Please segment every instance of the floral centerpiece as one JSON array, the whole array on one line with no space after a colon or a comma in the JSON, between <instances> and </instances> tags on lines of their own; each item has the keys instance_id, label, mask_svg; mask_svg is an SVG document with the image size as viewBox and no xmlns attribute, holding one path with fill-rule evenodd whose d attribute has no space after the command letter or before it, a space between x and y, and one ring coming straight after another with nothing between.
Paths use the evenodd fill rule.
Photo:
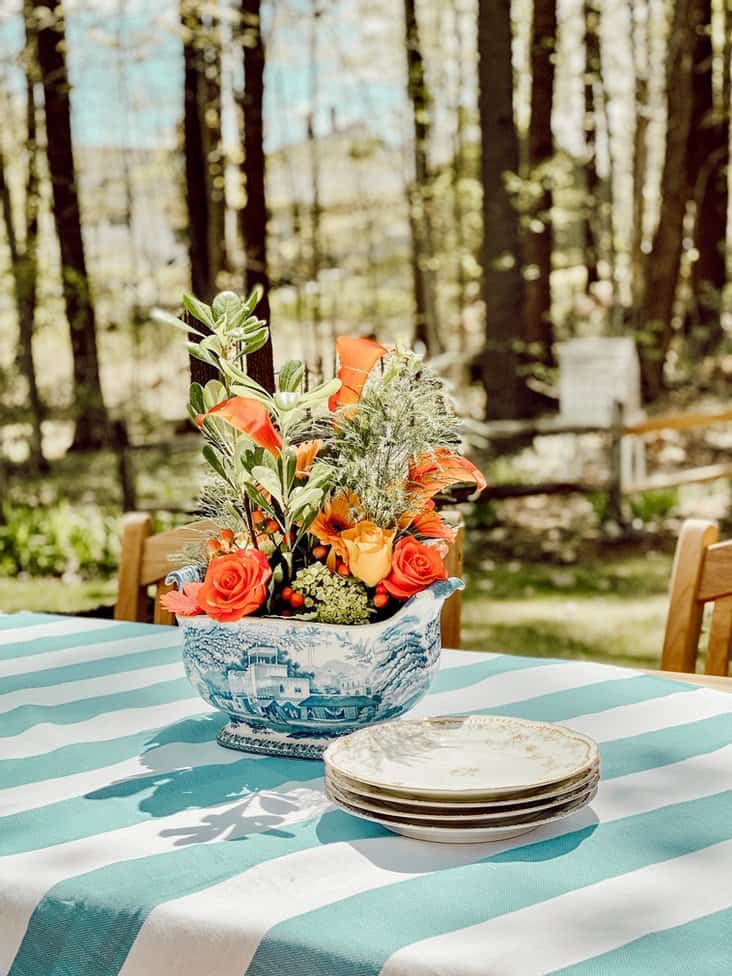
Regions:
<instances>
[{"instance_id":1,"label":"floral centerpiece","mask_svg":"<svg viewBox=\"0 0 732 976\"><path fill-rule=\"evenodd\" d=\"M444 559L455 534L436 509L434 496L456 482L485 486L481 473L459 453L459 421L443 383L411 350L387 347L367 338L337 338L338 372L334 379L310 385L305 363L292 359L280 367L274 391L266 390L246 373L246 357L268 341L268 325L254 314L261 292L254 290L245 300L230 291L219 294L210 305L184 295L185 309L205 330L165 314L165 321L189 333L189 353L215 368L219 378L190 387L189 414L201 432L210 475L202 491L201 511L218 528L185 555L191 566L169 575L178 588L162 598L184 628L184 658L188 675L204 697L233 719L219 737L224 744L279 753L317 755L327 736L401 713L426 692L439 655L439 609L444 599L462 582L448 579Z\"/></svg>"}]
</instances>

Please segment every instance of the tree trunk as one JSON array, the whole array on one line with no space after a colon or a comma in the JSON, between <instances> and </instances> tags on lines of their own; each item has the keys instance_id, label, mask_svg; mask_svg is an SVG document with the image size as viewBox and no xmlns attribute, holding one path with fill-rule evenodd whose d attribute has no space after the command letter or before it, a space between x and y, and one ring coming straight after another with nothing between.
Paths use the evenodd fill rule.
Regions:
<instances>
[{"instance_id":1,"label":"tree trunk","mask_svg":"<svg viewBox=\"0 0 732 976\"><path fill-rule=\"evenodd\" d=\"M553 330L551 316L551 287L550 282L553 238L551 218L552 199L551 180L548 168L553 156L554 147L551 123L554 85L554 59L556 47L557 25L556 0L535 0L531 42L531 111L528 134L528 173L532 186L532 202L525 242L525 261L528 273L525 288L524 323L527 352L532 360L548 364L553 360Z\"/></svg>"},{"instance_id":2,"label":"tree trunk","mask_svg":"<svg viewBox=\"0 0 732 976\"><path fill-rule=\"evenodd\" d=\"M10 257L19 332L18 361L20 370L26 380L31 426L31 435L29 441L29 469L36 474L46 471L48 467L42 448L42 431L43 409L38 388L33 353L33 339L37 286L37 252L39 192L38 181L35 90L32 81L26 78L26 149L27 161L24 208L25 214L25 235L22 249L17 236L9 186L7 181L5 160L0 149L0 208L4 220Z\"/></svg>"},{"instance_id":3,"label":"tree trunk","mask_svg":"<svg viewBox=\"0 0 732 976\"><path fill-rule=\"evenodd\" d=\"M513 110L513 74L512 69L510 0L495 0L478 6L479 105L482 146L484 293L486 312L486 341L476 363L487 395L486 414L487 418L509 418L524 416L529 406L528 391L520 369L520 352L524 286L521 270L521 257L519 215L509 193L506 182L507 174L518 172L519 148Z\"/></svg>"},{"instance_id":4,"label":"tree trunk","mask_svg":"<svg viewBox=\"0 0 732 976\"><path fill-rule=\"evenodd\" d=\"M599 280L598 266L599 254L599 183L597 171L597 119L595 103L595 86L600 68L599 18L593 0L585 0L583 5L585 56L584 91L585 170L585 218L584 222L585 240L584 249L588 288Z\"/></svg>"},{"instance_id":5,"label":"tree trunk","mask_svg":"<svg viewBox=\"0 0 732 976\"><path fill-rule=\"evenodd\" d=\"M681 260L684 216L688 195L687 161L692 109L692 61L701 0L677 0L669 42L667 77L667 125L659 217L651 251L646 262L646 293L643 308L640 348L645 396L655 399L663 389L663 373L665 360L672 336L672 317Z\"/></svg>"},{"instance_id":6,"label":"tree trunk","mask_svg":"<svg viewBox=\"0 0 732 976\"><path fill-rule=\"evenodd\" d=\"M54 19L50 21L45 0L32 0L32 5L25 8L26 18L39 18L38 25L28 24L29 35L35 33L37 53L45 100L46 150L52 188L54 221L60 249L63 293L73 355L74 401L76 419L72 449L91 449L103 446L108 439L109 423L100 383L95 314L85 256L71 130L70 84L67 71L65 26L62 8L56 5Z\"/></svg>"},{"instance_id":7,"label":"tree trunk","mask_svg":"<svg viewBox=\"0 0 732 976\"><path fill-rule=\"evenodd\" d=\"M207 152L207 133L205 117L206 99L205 65L202 48L203 23L200 15L199 0L181 0L180 15L183 30L184 94L183 126L185 171L185 193L188 221L188 249L191 277L191 287L195 296L209 303L216 293L216 267L211 245L212 212ZM202 385L218 376L215 368L191 356L189 360L191 381ZM207 326L197 324L199 331L208 332Z\"/></svg>"},{"instance_id":8,"label":"tree trunk","mask_svg":"<svg viewBox=\"0 0 732 976\"><path fill-rule=\"evenodd\" d=\"M726 241L728 202L727 170L729 162L729 105L715 99L713 81L712 0L699 0L700 23L696 32L693 57L693 99L688 158L688 173L689 191L696 210L695 241L698 258L693 264L691 278L694 308L692 316L694 326L691 347L694 354L708 354L719 344L724 334L721 323L722 301L726 278Z\"/></svg>"},{"instance_id":9,"label":"tree trunk","mask_svg":"<svg viewBox=\"0 0 732 976\"><path fill-rule=\"evenodd\" d=\"M463 39L463 32L460 18L461 14L458 3L453 0L452 13L455 47L455 89L453 110L455 117L455 126L452 143L453 169L452 177L453 215L456 248L455 263L455 273L457 286L458 336L460 348L464 350L467 339L467 333L465 317L466 303L466 286L465 263L466 254L463 207L462 200L462 182L465 176L465 112L463 104L463 97L465 85L464 72L465 53Z\"/></svg>"},{"instance_id":10,"label":"tree trunk","mask_svg":"<svg viewBox=\"0 0 732 976\"><path fill-rule=\"evenodd\" d=\"M428 158L431 124L431 100L427 86L415 5L415 0L404 0L405 43L407 64L407 94L412 106L414 178L408 190L415 306L415 338L423 343L431 356L440 353L442 346L438 330L433 266L434 255L431 208L431 190Z\"/></svg>"},{"instance_id":11,"label":"tree trunk","mask_svg":"<svg viewBox=\"0 0 732 976\"><path fill-rule=\"evenodd\" d=\"M633 55L634 83L635 87L634 108L635 113L633 139L632 226L631 255L631 296L634 325L637 330L640 323L639 318L644 296L644 258L643 254L645 203L645 186L647 174L648 147L647 140L649 117L648 62L648 8L644 0L628 0L631 23L631 48Z\"/></svg>"},{"instance_id":12,"label":"tree trunk","mask_svg":"<svg viewBox=\"0 0 732 976\"><path fill-rule=\"evenodd\" d=\"M244 150L243 173L247 199L242 214L242 233L246 250L246 270L247 290L261 284L264 290L264 296L257 313L269 321L270 317L268 268L267 263L267 227L268 219L265 191L265 171L266 163L264 150L263 109L265 50L260 21L260 0L242 0L241 12L243 36L244 84L243 105L244 127ZM271 393L275 387L272 341L271 337L264 347L247 358L248 373Z\"/></svg>"}]
</instances>

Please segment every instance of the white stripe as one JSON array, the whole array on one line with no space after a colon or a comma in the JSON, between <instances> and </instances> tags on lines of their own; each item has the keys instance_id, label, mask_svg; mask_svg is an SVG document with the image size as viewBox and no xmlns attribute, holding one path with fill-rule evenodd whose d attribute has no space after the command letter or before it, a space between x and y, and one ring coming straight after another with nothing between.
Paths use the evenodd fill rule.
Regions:
<instances>
[{"instance_id":1,"label":"white stripe","mask_svg":"<svg viewBox=\"0 0 732 976\"><path fill-rule=\"evenodd\" d=\"M555 663L492 675L468 687L427 695L404 717L409 718L431 715L447 714L458 711L462 712L504 705L542 695L583 687L600 682L619 680L635 677L637 673L617 668L609 668L589 662L575 662L570 666L564 663Z\"/></svg>"},{"instance_id":2,"label":"white stripe","mask_svg":"<svg viewBox=\"0 0 732 976\"><path fill-rule=\"evenodd\" d=\"M439 666L440 671L447 670L465 665L475 664L500 657L499 653L468 651L444 648L441 650Z\"/></svg>"},{"instance_id":3,"label":"white stripe","mask_svg":"<svg viewBox=\"0 0 732 976\"><path fill-rule=\"evenodd\" d=\"M558 723L605 742L627 738L671 727L730 713L732 709L732 697L728 693L707 691L701 694L693 692L678 692L658 698L620 706L599 712L574 717L567 721Z\"/></svg>"},{"instance_id":4,"label":"white stripe","mask_svg":"<svg viewBox=\"0 0 732 976\"><path fill-rule=\"evenodd\" d=\"M603 782L591 807L566 820L540 828L532 834L487 845L450 845L426 844L392 836L333 844L271 860L210 888L157 907L148 916L123 969L123 976L198 976L208 969L201 965L201 930L206 929L206 946L226 946L227 951L217 952L217 976L234 976L245 971L263 937L276 924L350 896L443 868L465 865L494 854L544 840L599 822L604 823L732 788L732 746L675 764ZM175 961L170 959L169 947L173 938L176 946ZM205 919L205 925L193 924L193 920Z\"/></svg>"},{"instance_id":5,"label":"white stripe","mask_svg":"<svg viewBox=\"0 0 732 976\"><path fill-rule=\"evenodd\" d=\"M0 630L0 646L16 645L20 648L26 642L39 638L78 633L96 629L111 629L119 625L118 621L106 619L86 618L70 618L63 620L29 626Z\"/></svg>"},{"instance_id":6,"label":"white stripe","mask_svg":"<svg viewBox=\"0 0 732 976\"><path fill-rule=\"evenodd\" d=\"M46 723L38 724L15 736L0 738L0 760L26 758L47 753L62 747L79 743L108 741L163 726L211 710L211 706L197 696L170 703L142 708L122 709L76 723L66 725Z\"/></svg>"},{"instance_id":7,"label":"white stripe","mask_svg":"<svg viewBox=\"0 0 732 976\"><path fill-rule=\"evenodd\" d=\"M103 676L83 679L49 686L19 690L0 695L0 715L22 706L49 706L70 704L90 698L109 696L185 677L182 662L176 661L176 663L145 668L143 661L135 669Z\"/></svg>"},{"instance_id":8,"label":"white stripe","mask_svg":"<svg viewBox=\"0 0 732 976\"><path fill-rule=\"evenodd\" d=\"M45 670L58 667L124 655L134 656L142 652L180 645L182 640L181 632L167 630L156 633L152 631L149 635L114 639L112 633L109 640L87 645L80 645L0 662L0 678ZM131 667L137 666L133 659Z\"/></svg>"},{"instance_id":9,"label":"white stripe","mask_svg":"<svg viewBox=\"0 0 732 976\"><path fill-rule=\"evenodd\" d=\"M413 944L395 953L382 970L382 976L451 976L458 970L462 976L538 976L609 952L645 935L684 924L732 905L732 841L727 841L631 872L474 925Z\"/></svg>"}]
</instances>

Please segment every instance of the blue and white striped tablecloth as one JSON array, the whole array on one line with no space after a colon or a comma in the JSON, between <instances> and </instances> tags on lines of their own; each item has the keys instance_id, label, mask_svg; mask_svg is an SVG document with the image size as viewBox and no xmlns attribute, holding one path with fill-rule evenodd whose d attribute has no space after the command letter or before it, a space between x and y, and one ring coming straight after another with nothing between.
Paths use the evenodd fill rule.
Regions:
<instances>
[{"instance_id":1,"label":"blue and white striped tablecloth","mask_svg":"<svg viewBox=\"0 0 732 976\"><path fill-rule=\"evenodd\" d=\"M220 748L214 740L223 718L198 699L183 675L175 629L23 613L0 619L0 973L15 976L418 976L519 976L558 972L580 976L669 973L729 976L732 971L732 696L602 665L447 651L433 691L415 713L494 712L567 723L601 742L603 778L596 801L580 814L529 835L491 845L447 846L407 840L335 809L324 799L320 763L249 756Z\"/></svg>"}]
</instances>

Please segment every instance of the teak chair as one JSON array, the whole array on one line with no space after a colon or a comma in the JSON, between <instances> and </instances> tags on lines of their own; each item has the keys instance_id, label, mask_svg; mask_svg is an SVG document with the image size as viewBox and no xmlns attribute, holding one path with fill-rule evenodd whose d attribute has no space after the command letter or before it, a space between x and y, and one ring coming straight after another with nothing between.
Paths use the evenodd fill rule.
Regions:
<instances>
[{"instance_id":1,"label":"teak chair","mask_svg":"<svg viewBox=\"0 0 732 976\"><path fill-rule=\"evenodd\" d=\"M695 672L702 621L705 604L714 602L704 671L708 675L726 676L729 670L732 635L732 541L718 542L718 528L714 522L698 519L689 519L683 524L676 549L671 578L669 608L664 639L661 670L690 673Z\"/></svg>"},{"instance_id":2,"label":"teak chair","mask_svg":"<svg viewBox=\"0 0 732 976\"><path fill-rule=\"evenodd\" d=\"M216 531L216 524L211 521L201 521L153 535L151 516L145 513L132 512L125 515L123 521L117 601L114 615L117 620L144 622L147 618L148 587L155 584L154 623L171 625L175 623L175 617L160 604L160 597L171 588L164 583L165 578L177 565L173 557L182 552L187 546ZM460 592L456 592L446 601L441 615L443 647L460 647L461 611ZM458 512L445 513L456 532L456 538L447 555L446 564L450 576L462 575L464 530L462 519Z\"/></svg>"}]
</instances>

